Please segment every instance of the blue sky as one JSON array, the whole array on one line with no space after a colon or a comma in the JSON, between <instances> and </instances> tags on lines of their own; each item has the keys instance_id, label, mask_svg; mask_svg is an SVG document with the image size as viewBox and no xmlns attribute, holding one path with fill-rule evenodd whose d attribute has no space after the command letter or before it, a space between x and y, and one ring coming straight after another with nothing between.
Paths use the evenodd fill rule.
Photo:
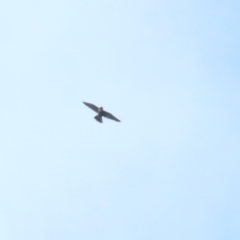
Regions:
<instances>
[{"instance_id":1,"label":"blue sky","mask_svg":"<svg viewBox=\"0 0 240 240\"><path fill-rule=\"evenodd\" d=\"M91 1L45 1L10 1L0 0L0 110L0 240L57 240L76 239L157 240L161 239L176 240L236 240L240 238L240 113L240 69L240 30L239 1L159 1L153 0ZM100 124L94 120L95 113L83 105L82 101L91 102L108 110L120 119L121 123L104 119L104 123Z\"/></svg>"}]
</instances>

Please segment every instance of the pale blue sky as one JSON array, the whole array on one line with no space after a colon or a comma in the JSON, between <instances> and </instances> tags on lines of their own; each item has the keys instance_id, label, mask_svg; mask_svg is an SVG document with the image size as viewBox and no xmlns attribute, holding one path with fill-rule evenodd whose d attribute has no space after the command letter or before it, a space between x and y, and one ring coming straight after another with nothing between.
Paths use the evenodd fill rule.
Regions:
<instances>
[{"instance_id":1,"label":"pale blue sky","mask_svg":"<svg viewBox=\"0 0 240 240\"><path fill-rule=\"evenodd\" d=\"M0 240L7 240L149 240L240 240L240 38L240 1L188 1L144 0L94 1L66 0L12 1L0 0L0 228ZM107 109L123 122L119 123L105 119L101 125L94 120L95 113L83 105L82 101L90 102Z\"/></svg>"}]
</instances>

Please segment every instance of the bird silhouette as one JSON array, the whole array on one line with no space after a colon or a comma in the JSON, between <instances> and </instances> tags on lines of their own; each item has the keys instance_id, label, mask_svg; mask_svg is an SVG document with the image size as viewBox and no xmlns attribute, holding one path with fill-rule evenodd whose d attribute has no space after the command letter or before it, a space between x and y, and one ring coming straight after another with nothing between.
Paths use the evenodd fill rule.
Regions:
<instances>
[{"instance_id":1,"label":"bird silhouette","mask_svg":"<svg viewBox=\"0 0 240 240\"><path fill-rule=\"evenodd\" d=\"M99 114L94 117L98 122L102 123L103 121L102 122L102 117L105 117L115 121L119 122L121 121L114 116L108 112L105 111L105 109L104 111L102 107L99 108L93 104L85 102L83 102L83 103L94 111L98 113Z\"/></svg>"}]
</instances>

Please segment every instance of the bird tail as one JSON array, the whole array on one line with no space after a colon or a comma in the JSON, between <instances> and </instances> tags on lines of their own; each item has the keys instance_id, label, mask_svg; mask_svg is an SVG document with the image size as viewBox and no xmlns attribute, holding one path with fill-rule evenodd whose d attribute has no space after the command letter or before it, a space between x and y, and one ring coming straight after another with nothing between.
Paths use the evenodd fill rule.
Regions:
<instances>
[{"instance_id":1,"label":"bird tail","mask_svg":"<svg viewBox=\"0 0 240 240\"><path fill-rule=\"evenodd\" d=\"M97 115L98 116L93 117L99 122L102 123L102 116Z\"/></svg>"}]
</instances>

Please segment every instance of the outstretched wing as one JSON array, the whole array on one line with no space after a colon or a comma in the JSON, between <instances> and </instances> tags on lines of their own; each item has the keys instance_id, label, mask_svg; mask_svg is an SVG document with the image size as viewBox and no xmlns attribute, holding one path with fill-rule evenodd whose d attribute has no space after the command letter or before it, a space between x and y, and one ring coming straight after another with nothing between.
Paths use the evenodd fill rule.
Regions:
<instances>
[{"instance_id":1,"label":"outstretched wing","mask_svg":"<svg viewBox=\"0 0 240 240\"><path fill-rule=\"evenodd\" d=\"M90 103L84 102L83 103L94 111L98 113L98 107Z\"/></svg>"},{"instance_id":2,"label":"outstretched wing","mask_svg":"<svg viewBox=\"0 0 240 240\"><path fill-rule=\"evenodd\" d=\"M108 112L104 111L102 113L103 116L112 120L114 120L118 122L119 122L121 121L114 116Z\"/></svg>"}]
</instances>

